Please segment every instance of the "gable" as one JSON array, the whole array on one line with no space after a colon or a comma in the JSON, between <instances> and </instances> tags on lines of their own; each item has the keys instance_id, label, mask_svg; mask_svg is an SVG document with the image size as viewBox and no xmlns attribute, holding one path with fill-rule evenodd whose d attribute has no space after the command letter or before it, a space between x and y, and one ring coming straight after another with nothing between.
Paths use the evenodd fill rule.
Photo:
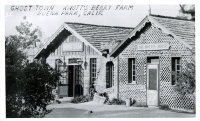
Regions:
<instances>
[{"instance_id":1,"label":"gable","mask_svg":"<svg viewBox=\"0 0 200 121\"><path fill-rule=\"evenodd\" d=\"M134 39L135 38L141 34L145 29L145 27L149 25L150 24L156 25L154 26L160 29L160 30L176 39L177 40L184 44L187 48L192 49L192 47L188 42L183 40L176 35L165 27L165 26L161 24L152 17L150 16L146 16L136 27L129 35L127 38L126 38L115 48L113 50L110 54L110 56L111 56L115 57L125 49ZM157 36L159 36L158 34Z\"/></svg>"},{"instance_id":2,"label":"gable","mask_svg":"<svg viewBox=\"0 0 200 121\"><path fill-rule=\"evenodd\" d=\"M124 56L122 57L131 58L131 57L133 58L137 56L154 55L160 55L161 50L163 54L169 55L169 54L173 56L180 56L183 51L185 55L186 54L189 54L184 52L189 52L189 50L184 44L177 40L175 38L168 34L164 32L153 24L149 24L145 26L141 33L138 33L137 37L133 38L131 39L133 39L127 47L122 51L121 51L120 55ZM146 48L147 49L142 50L138 50L138 46L143 45L156 45L156 44L160 45L164 43L168 43L169 44L169 48L165 49L155 50L154 49L150 50Z\"/></svg>"},{"instance_id":3,"label":"gable","mask_svg":"<svg viewBox=\"0 0 200 121\"><path fill-rule=\"evenodd\" d=\"M166 28L170 31L174 33L174 34L185 42L189 44L191 47L195 47L195 22L187 20L179 20L175 19L165 18L154 16L152 16L155 20Z\"/></svg>"},{"instance_id":4,"label":"gable","mask_svg":"<svg viewBox=\"0 0 200 121\"><path fill-rule=\"evenodd\" d=\"M64 37L62 42L57 44L58 45L54 46L56 47L51 49L49 54L50 56L71 55L77 55L92 54L98 54L94 49L89 46L88 46L74 35L71 35L67 36L65 39Z\"/></svg>"}]
</instances>

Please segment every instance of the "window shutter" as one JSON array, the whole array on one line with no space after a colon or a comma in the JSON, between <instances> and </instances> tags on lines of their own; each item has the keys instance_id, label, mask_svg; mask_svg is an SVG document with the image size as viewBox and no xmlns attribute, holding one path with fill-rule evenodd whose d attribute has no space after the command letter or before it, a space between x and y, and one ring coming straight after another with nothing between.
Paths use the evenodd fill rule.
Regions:
<instances>
[{"instance_id":1,"label":"window shutter","mask_svg":"<svg viewBox=\"0 0 200 121\"><path fill-rule=\"evenodd\" d=\"M128 59L128 83L132 83L132 59Z\"/></svg>"}]
</instances>

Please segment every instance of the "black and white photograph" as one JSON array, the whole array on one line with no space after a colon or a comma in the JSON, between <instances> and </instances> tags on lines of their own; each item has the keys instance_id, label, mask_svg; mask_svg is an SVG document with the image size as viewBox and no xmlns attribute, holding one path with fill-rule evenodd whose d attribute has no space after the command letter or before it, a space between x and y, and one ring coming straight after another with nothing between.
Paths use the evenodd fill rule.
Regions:
<instances>
[{"instance_id":1,"label":"black and white photograph","mask_svg":"<svg viewBox=\"0 0 200 121\"><path fill-rule=\"evenodd\" d=\"M195 56L196 42L195 25L197 14L195 16L195 4L159 4L117 4L73 4L49 5L46 0L46 5L33 4L21 5L10 4L4 6L5 34L3 47L5 52L4 58L5 69L5 92L1 99L5 104L5 113L0 115L6 119L21 118L186 118L189 120L196 118L196 61Z\"/></svg>"}]
</instances>

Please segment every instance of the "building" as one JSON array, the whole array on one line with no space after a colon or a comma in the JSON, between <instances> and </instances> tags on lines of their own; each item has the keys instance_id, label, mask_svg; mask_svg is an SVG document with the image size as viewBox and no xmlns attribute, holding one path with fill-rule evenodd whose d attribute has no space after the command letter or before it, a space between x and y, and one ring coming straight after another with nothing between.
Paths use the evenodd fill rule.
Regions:
<instances>
[{"instance_id":1,"label":"building","mask_svg":"<svg viewBox=\"0 0 200 121\"><path fill-rule=\"evenodd\" d=\"M126 98L131 98L135 100L138 105L149 106L154 106L167 105L171 108L192 110L194 107L194 101L192 96L183 97L176 91L174 89L175 80L172 75L172 71L178 72L186 70L186 63L190 63L194 57L191 51L195 46L195 21L183 20L170 17L151 15L145 17L127 37L111 52L109 56L114 57L113 61L118 61L118 70L117 74L118 82L118 95L120 99L126 100Z\"/></svg>"},{"instance_id":2,"label":"building","mask_svg":"<svg viewBox=\"0 0 200 121\"><path fill-rule=\"evenodd\" d=\"M192 96L183 97L173 88L176 81L172 76L172 71L178 72L186 70L186 63L191 62L194 58L192 51L195 46L195 21L183 20L171 17L148 15L134 28L105 26L85 24L75 23L64 23L35 56L36 59L43 60L48 63L53 67L57 68L58 66L59 59L63 61L66 68L64 72L65 78L61 78L59 89L59 96L65 96L72 97L76 95L89 93L89 87L95 85L96 90L99 92L106 92L111 100L113 97L125 100L128 98L136 101L136 105L147 106L152 106L157 107L161 105L167 105L171 108L192 110L194 107L194 101ZM82 60L84 64L79 64Z\"/></svg>"},{"instance_id":3,"label":"building","mask_svg":"<svg viewBox=\"0 0 200 121\"><path fill-rule=\"evenodd\" d=\"M129 35L133 28L107 26L93 25L89 24L73 23L66 22L59 28L37 53L34 58L47 63L52 67L57 69L61 69L64 75L60 78L58 92L59 96L66 97L73 97L77 95L84 95L89 93L89 87L93 86L95 80L96 82L97 75L101 75L101 79L105 81L105 63L110 60L106 57L108 52L110 51L120 42L127 36ZM105 87L107 85L103 81L99 81L101 86ZM58 63L62 61L62 65ZM100 70L104 70L101 73Z\"/></svg>"}]
</instances>

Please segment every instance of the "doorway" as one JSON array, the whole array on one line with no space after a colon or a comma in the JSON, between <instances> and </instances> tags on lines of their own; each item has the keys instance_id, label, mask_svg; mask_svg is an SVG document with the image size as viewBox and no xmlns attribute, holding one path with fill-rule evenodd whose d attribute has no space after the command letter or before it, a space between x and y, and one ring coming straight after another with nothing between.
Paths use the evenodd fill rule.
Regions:
<instances>
[{"instance_id":1,"label":"doorway","mask_svg":"<svg viewBox=\"0 0 200 121\"><path fill-rule=\"evenodd\" d=\"M158 72L159 68L159 58L157 57L148 57L147 60L147 65L148 63L147 68L147 103L148 107L157 107L158 105L159 86L158 87L159 83L158 85L159 82L158 80L159 74Z\"/></svg>"},{"instance_id":2,"label":"doorway","mask_svg":"<svg viewBox=\"0 0 200 121\"><path fill-rule=\"evenodd\" d=\"M68 92L68 96L71 97L83 95L83 79L84 77L83 72L84 74L83 69L80 65L68 65L68 88L69 88Z\"/></svg>"},{"instance_id":3,"label":"doorway","mask_svg":"<svg viewBox=\"0 0 200 121\"><path fill-rule=\"evenodd\" d=\"M73 87L74 73L74 66L72 65L70 66L68 66L68 95L69 97L73 97L73 91L74 85Z\"/></svg>"}]
</instances>

